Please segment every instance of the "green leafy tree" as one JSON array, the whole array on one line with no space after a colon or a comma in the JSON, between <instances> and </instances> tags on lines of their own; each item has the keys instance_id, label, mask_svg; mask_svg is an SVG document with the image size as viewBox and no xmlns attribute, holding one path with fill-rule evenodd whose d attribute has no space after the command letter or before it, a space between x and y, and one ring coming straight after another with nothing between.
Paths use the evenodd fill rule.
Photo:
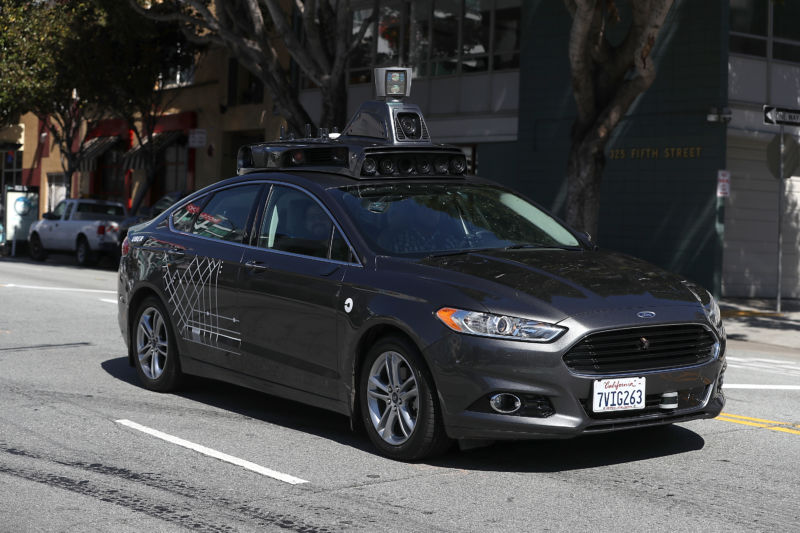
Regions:
<instances>
[{"instance_id":1,"label":"green leafy tree","mask_svg":"<svg viewBox=\"0 0 800 533\"><path fill-rule=\"evenodd\" d=\"M133 212L137 210L158 172L156 144L153 140L156 124L169 106L169 93L161 88L164 75L175 69L184 69L191 66L200 47L187 41L177 24L156 21L140 16L128 3L115 0L97 0L58 2L32 2L24 0L4 0L0 7L0 122L9 122L25 112L33 112L46 124L54 143L59 146L65 175L70 180L85 153L86 137L101 119L113 117L124 119L140 144L146 180L134 201Z\"/></svg>"},{"instance_id":2,"label":"green leafy tree","mask_svg":"<svg viewBox=\"0 0 800 533\"><path fill-rule=\"evenodd\" d=\"M610 26L619 20L619 14L614 0L563 0L573 20L569 40L569 54L573 92L578 112L572 130L572 143L567 170L568 195L567 208L567 221L576 228L596 235L598 225L600 184L605 164L604 150L614 130L636 99L652 85L656 75L652 52L673 0L638 0L630 2L632 21L626 34L618 44L612 44L608 35Z\"/></svg>"},{"instance_id":3,"label":"green leafy tree","mask_svg":"<svg viewBox=\"0 0 800 533\"><path fill-rule=\"evenodd\" d=\"M89 86L90 76L80 58L87 48L99 44L87 40L89 26L85 23L100 16L92 2L32 2L21 0L5 0L0 7L0 116L0 123L10 123L26 112L33 112L46 126L53 142L60 150L62 167L68 180L72 177L84 152L86 133L104 114L103 107Z\"/></svg>"},{"instance_id":4,"label":"green leafy tree","mask_svg":"<svg viewBox=\"0 0 800 533\"><path fill-rule=\"evenodd\" d=\"M156 180L159 170L158 143L154 141L158 122L170 107L178 93L164 89L164 77L177 70L191 69L198 55L205 46L188 41L178 24L168 21L161 21L141 16L130 4L116 0L94 0L104 13L104 20L94 28L94 41L104 43L84 56L83 60L91 64L102 65L104 74L94 79L93 93L102 94L103 105L109 114L125 120L138 142L146 178L132 202L131 213L137 212L146 194Z\"/></svg>"},{"instance_id":5,"label":"green leafy tree","mask_svg":"<svg viewBox=\"0 0 800 533\"><path fill-rule=\"evenodd\" d=\"M289 56L302 73L320 90L322 101L322 114L319 125L325 127L344 126L347 119L346 67L348 58L356 51L360 42L375 18L375 12L355 32L351 27L352 10L350 0L296 0L292 2L282 2L278 0L228 0L212 2L208 0L165 0L159 3L140 0L129 0L141 13L156 20L180 22L188 38L197 43L214 43L225 47L247 69L263 82L268 89L276 109L296 132L303 132L305 124L313 123L308 112L300 102L298 88L288 60ZM296 15L297 24L292 25L292 15Z\"/></svg>"}]
</instances>

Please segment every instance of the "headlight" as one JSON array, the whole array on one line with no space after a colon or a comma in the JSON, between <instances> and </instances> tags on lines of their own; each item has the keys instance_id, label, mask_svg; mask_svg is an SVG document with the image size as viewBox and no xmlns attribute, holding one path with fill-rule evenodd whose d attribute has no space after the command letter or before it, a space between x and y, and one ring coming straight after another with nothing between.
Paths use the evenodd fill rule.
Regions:
<instances>
[{"instance_id":1,"label":"headlight","mask_svg":"<svg viewBox=\"0 0 800 533\"><path fill-rule=\"evenodd\" d=\"M436 316L446 325L453 330L458 332L488 337L527 341L532 342L549 342L561 335L567 328L543 322L515 317L476 312L450 308L442 308L436 312Z\"/></svg>"},{"instance_id":2,"label":"headlight","mask_svg":"<svg viewBox=\"0 0 800 533\"><path fill-rule=\"evenodd\" d=\"M711 324L718 328L721 326L721 312L717 302L713 296L708 292L709 301L707 304L703 305L705 313Z\"/></svg>"},{"instance_id":3,"label":"headlight","mask_svg":"<svg viewBox=\"0 0 800 533\"><path fill-rule=\"evenodd\" d=\"M722 327L721 312L716 300L710 292L690 282L684 280L683 283L692 293L703 308L705 314L711 324L719 331L725 333ZM704 291L706 293L705 304L704 299L701 295Z\"/></svg>"}]
</instances>

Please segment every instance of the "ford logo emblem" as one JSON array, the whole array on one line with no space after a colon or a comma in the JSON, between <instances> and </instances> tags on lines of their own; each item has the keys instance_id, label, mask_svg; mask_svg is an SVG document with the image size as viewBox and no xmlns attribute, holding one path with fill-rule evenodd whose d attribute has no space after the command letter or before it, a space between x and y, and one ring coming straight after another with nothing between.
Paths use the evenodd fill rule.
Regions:
<instances>
[{"instance_id":1,"label":"ford logo emblem","mask_svg":"<svg viewBox=\"0 0 800 533\"><path fill-rule=\"evenodd\" d=\"M641 311L637 313L637 317L644 319L654 318L656 315L656 313L651 311Z\"/></svg>"}]
</instances>

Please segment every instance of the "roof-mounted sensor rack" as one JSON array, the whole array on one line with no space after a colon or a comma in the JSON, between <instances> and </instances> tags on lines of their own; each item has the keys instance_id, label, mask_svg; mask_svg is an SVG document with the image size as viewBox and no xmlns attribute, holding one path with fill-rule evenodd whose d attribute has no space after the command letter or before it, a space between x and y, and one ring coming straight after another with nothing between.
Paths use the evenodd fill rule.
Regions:
<instances>
[{"instance_id":1,"label":"roof-mounted sensor rack","mask_svg":"<svg viewBox=\"0 0 800 533\"><path fill-rule=\"evenodd\" d=\"M258 171L281 170L303 170L328 172L347 175L357 179L391 178L406 177L461 176L467 171L466 159L462 151L456 147L432 143L420 108L403 100L411 93L411 68L375 68L376 100L363 103L340 135L330 134L321 129L318 137L311 137L311 127L306 127L306 137L301 139L286 138L283 132L279 141L241 146L237 158L238 174L244 174Z\"/></svg>"}]
</instances>

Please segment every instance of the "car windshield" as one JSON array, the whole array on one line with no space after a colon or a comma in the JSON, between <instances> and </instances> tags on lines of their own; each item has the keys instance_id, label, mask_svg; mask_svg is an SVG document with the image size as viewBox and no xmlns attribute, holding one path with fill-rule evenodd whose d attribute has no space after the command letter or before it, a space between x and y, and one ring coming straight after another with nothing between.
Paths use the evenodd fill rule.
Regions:
<instances>
[{"instance_id":1,"label":"car windshield","mask_svg":"<svg viewBox=\"0 0 800 533\"><path fill-rule=\"evenodd\" d=\"M475 184L383 184L348 186L337 190L347 210L366 241L378 254L417 257L432 255L446 255L479 250L513 248L575 248L580 246L579 242L567 229L548 214L512 192L498 187Z\"/></svg>"}]
</instances>

